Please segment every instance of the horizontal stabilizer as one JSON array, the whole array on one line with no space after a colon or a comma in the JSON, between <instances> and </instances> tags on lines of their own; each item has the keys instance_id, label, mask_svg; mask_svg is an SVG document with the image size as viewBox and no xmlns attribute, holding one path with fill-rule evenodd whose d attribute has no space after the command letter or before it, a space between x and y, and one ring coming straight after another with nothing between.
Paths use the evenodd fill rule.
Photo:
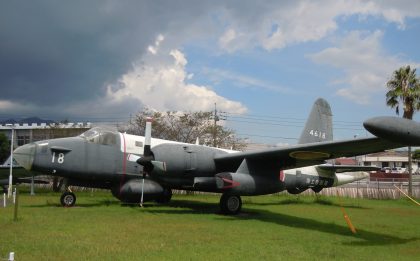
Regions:
<instances>
[{"instance_id":1,"label":"horizontal stabilizer","mask_svg":"<svg viewBox=\"0 0 420 261\"><path fill-rule=\"evenodd\" d=\"M372 166L368 166L348 165L339 165L323 164L325 165L320 165L316 167L322 170L336 171L334 172L338 173L348 172L365 171L376 171L381 169L378 167Z\"/></svg>"}]
</instances>

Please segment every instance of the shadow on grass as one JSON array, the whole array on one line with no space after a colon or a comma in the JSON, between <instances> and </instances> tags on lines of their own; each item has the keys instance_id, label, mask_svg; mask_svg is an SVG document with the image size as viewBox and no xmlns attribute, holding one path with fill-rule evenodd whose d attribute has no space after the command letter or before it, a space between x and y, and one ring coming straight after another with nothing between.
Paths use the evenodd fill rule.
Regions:
<instances>
[{"instance_id":1,"label":"shadow on grass","mask_svg":"<svg viewBox=\"0 0 420 261\"><path fill-rule=\"evenodd\" d=\"M218 204L213 203L196 201L180 200L172 200L166 204L155 204L151 203L149 204L145 204L143 210L150 213L176 214L219 214L220 210Z\"/></svg>"},{"instance_id":2,"label":"shadow on grass","mask_svg":"<svg viewBox=\"0 0 420 261\"><path fill-rule=\"evenodd\" d=\"M262 209L254 210L247 209L245 205L273 205L312 204L316 204L339 207L339 205L328 200L320 200L313 202L289 199L271 203L258 203L246 202L242 211L239 215L233 216L226 216L221 214L217 203L188 200L181 200L173 199L170 203L162 205L157 205L153 203L146 203L144 208L140 208L137 204L125 204L121 206L127 207L138 208L139 210L154 214L189 214L193 215L206 214L217 214L218 219L234 222L236 220L256 220L299 229L305 229L309 231L315 231L348 237L353 241L342 243L346 245L354 245L371 246L384 245L403 244L414 241L420 240L419 236L406 239L391 235L358 229L357 234L352 234L347 226L324 222L312 219L289 215L282 213L278 213ZM106 199L104 200L96 200L95 203L77 203L77 207L93 207L121 205L120 201ZM60 204L55 202L47 201L46 204L24 206L31 208L57 207L62 208Z\"/></svg>"},{"instance_id":3,"label":"shadow on grass","mask_svg":"<svg viewBox=\"0 0 420 261\"><path fill-rule=\"evenodd\" d=\"M261 209L253 210L243 209L239 215L233 216L226 216L221 214L217 204L204 202L180 200L174 200L165 207L155 207L157 206L143 209L149 213L160 214L219 214L219 219L228 221L243 220L256 220L276 224L280 226L284 226L321 232L348 237L356 240L344 243L346 245L353 245L370 246L385 245L404 244L410 242L420 240L420 237L407 238L409 239L401 238L396 236L359 229L357 230L357 234L352 234L347 226L337 225L337 224L318 221L313 219L304 218L281 213L277 213Z\"/></svg>"},{"instance_id":4,"label":"shadow on grass","mask_svg":"<svg viewBox=\"0 0 420 261\"><path fill-rule=\"evenodd\" d=\"M327 199L321 199L323 198L312 200L314 201L301 200L298 198L294 199L290 199L280 200L275 202L265 203L260 203L249 201L243 201L248 205L266 206L285 205L312 205L317 204L325 206L340 207L341 207L341 205L337 203ZM343 204L342 206L346 208L357 209L372 209L370 208L360 206L356 206L353 204Z\"/></svg>"},{"instance_id":5,"label":"shadow on grass","mask_svg":"<svg viewBox=\"0 0 420 261\"><path fill-rule=\"evenodd\" d=\"M353 238L359 240L348 242L342 244L351 245L355 245L372 246L381 245L404 244L408 242L420 240L420 238L416 237L407 239L402 238L392 235L383 234L360 229L357 230L357 234L352 234L347 226L338 225L333 223L328 223L306 218L299 217L281 213L276 213L265 210L258 210L258 214L254 215L239 215L236 219L247 220L257 220L295 228L305 229L344 236Z\"/></svg>"},{"instance_id":6,"label":"shadow on grass","mask_svg":"<svg viewBox=\"0 0 420 261\"><path fill-rule=\"evenodd\" d=\"M76 205L70 208L98 207L102 206L106 206L121 205L121 202L116 200L95 200L95 202L90 203L81 202L83 203L76 202ZM24 206L24 207L31 208L49 208L53 207L64 208L59 202L56 202L56 200L52 201L47 200L45 204L33 204Z\"/></svg>"}]
</instances>

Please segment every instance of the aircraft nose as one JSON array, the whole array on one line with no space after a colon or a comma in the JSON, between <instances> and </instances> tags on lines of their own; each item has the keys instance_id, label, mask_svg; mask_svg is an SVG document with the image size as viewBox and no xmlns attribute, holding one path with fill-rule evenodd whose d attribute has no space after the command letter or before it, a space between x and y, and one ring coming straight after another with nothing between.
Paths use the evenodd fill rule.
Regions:
<instances>
[{"instance_id":1,"label":"aircraft nose","mask_svg":"<svg viewBox=\"0 0 420 261\"><path fill-rule=\"evenodd\" d=\"M14 150L13 155L15 160L17 161L19 165L23 167L27 170L31 170L34 159L35 153L35 144L31 143L32 144L28 144L21 146Z\"/></svg>"}]
</instances>

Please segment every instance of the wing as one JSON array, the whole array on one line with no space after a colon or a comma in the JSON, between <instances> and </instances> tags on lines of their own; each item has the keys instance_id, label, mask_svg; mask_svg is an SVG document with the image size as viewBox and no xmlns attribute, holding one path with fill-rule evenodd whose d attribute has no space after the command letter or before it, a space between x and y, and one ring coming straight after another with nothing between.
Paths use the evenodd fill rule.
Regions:
<instances>
[{"instance_id":1,"label":"wing","mask_svg":"<svg viewBox=\"0 0 420 261\"><path fill-rule=\"evenodd\" d=\"M405 147L401 144L374 137L371 138L351 139L352 140L322 142L303 144L282 148L277 148L248 152L244 152L228 154L220 154L215 156L215 162L218 169L224 171L235 172L244 159L254 167L253 173L258 174L272 173L275 171L308 166L322 164L328 159L332 159L342 157L348 157L372 153L394 148Z\"/></svg>"}]
</instances>

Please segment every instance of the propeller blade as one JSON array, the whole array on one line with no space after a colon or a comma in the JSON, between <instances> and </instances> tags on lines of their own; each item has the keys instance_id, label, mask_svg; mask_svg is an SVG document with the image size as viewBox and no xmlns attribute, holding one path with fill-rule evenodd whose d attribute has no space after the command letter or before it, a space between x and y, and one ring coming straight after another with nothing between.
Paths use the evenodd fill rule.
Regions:
<instances>
[{"instance_id":1,"label":"propeller blade","mask_svg":"<svg viewBox=\"0 0 420 261\"><path fill-rule=\"evenodd\" d=\"M151 149L151 135L152 123L153 119L151 117L147 117L146 119L145 138L144 148L143 157L140 158L136 161L138 164L143 166L143 176L144 176L151 173L154 167L152 163L153 157L153 155Z\"/></svg>"},{"instance_id":2,"label":"propeller blade","mask_svg":"<svg viewBox=\"0 0 420 261\"><path fill-rule=\"evenodd\" d=\"M145 139L143 157L137 159L137 163L143 166L143 173L142 184L141 195L140 206L143 207L144 191L144 184L146 175L148 174L150 175L153 170L154 166L152 162L154 158L151 149L151 136L152 120L154 120L150 117L147 117L146 120L145 135Z\"/></svg>"},{"instance_id":3,"label":"propeller blade","mask_svg":"<svg viewBox=\"0 0 420 261\"><path fill-rule=\"evenodd\" d=\"M146 119L145 136L145 137L144 156L147 157L152 156L151 149L151 135L152 123L153 119L151 117L147 117Z\"/></svg>"}]
</instances>

